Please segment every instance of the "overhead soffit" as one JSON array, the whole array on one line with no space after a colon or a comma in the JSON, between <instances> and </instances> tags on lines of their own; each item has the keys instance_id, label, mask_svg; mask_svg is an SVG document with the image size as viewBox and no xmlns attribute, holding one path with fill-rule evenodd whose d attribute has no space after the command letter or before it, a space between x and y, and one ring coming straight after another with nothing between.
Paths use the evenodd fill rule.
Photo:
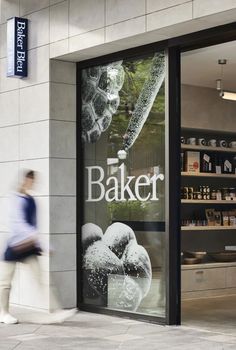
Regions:
<instances>
[{"instance_id":1,"label":"overhead soffit","mask_svg":"<svg viewBox=\"0 0 236 350\"><path fill-rule=\"evenodd\" d=\"M222 59L223 58L227 59L227 64L223 68L223 81L225 90L229 90L236 91L236 41L226 43L222 44L208 47L183 53L181 59L181 80L183 84L206 87L211 88L216 88L216 79L221 78L221 68L218 63L218 59Z\"/></svg>"}]
</instances>

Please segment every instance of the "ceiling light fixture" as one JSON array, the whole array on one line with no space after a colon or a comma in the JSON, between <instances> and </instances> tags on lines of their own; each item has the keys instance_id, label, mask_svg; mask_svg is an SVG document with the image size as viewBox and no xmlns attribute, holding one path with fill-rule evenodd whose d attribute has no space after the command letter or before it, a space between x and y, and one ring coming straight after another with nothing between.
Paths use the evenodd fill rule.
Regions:
<instances>
[{"instance_id":1,"label":"ceiling light fixture","mask_svg":"<svg viewBox=\"0 0 236 350\"><path fill-rule=\"evenodd\" d=\"M236 101L236 92L234 92L224 91L223 86L223 68L225 64L226 66L227 60L225 59L219 59L218 62L219 65L221 65L221 79L217 79L216 82L216 88L218 92L219 90L219 96L224 99L229 100Z\"/></svg>"}]
</instances>

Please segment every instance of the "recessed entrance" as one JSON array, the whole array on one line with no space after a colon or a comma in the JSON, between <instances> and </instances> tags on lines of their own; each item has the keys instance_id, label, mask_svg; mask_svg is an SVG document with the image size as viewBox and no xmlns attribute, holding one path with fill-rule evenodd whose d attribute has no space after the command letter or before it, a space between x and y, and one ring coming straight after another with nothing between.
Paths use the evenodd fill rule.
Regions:
<instances>
[{"instance_id":1,"label":"recessed entrance","mask_svg":"<svg viewBox=\"0 0 236 350\"><path fill-rule=\"evenodd\" d=\"M181 234L182 284L181 288L182 304L182 323L184 324L233 333L236 320L236 159L236 52L236 40L226 43L185 52L181 54Z\"/></svg>"}]
</instances>

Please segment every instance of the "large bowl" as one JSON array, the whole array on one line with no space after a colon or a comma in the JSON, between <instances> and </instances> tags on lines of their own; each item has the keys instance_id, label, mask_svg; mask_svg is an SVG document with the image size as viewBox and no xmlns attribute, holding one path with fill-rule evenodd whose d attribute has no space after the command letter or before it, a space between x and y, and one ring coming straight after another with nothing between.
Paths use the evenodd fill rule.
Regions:
<instances>
[{"instance_id":1,"label":"large bowl","mask_svg":"<svg viewBox=\"0 0 236 350\"><path fill-rule=\"evenodd\" d=\"M203 259L206 255L208 253L201 251L190 251L186 252L189 256L199 259Z\"/></svg>"},{"instance_id":2,"label":"large bowl","mask_svg":"<svg viewBox=\"0 0 236 350\"><path fill-rule=\"evenodd\" d=\"M197 264L201 262L201 260L193 257L191 258L184 258L184 264L191 265L193 264Z\"/></svg>"},{"instance_id":3,"label":"large bowl","mask_svg":"<svg viewBox=\"0 0 236 350\"><path fill-rule=\"evenodd\" d=\"M208 255L216 261L219 262L232 262L236 261L236 251L224 251L220 252L209 252Z\"/></svg>"}]
</instances>

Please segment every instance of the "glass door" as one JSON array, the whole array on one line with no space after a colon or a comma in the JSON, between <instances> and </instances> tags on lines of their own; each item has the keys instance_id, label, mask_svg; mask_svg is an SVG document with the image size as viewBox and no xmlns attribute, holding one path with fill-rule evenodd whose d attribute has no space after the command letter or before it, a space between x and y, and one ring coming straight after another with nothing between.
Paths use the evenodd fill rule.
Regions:
<instances>
[{"instance_id":1,"label":"glass door","mask_svg":"<svg viewBox=\"0 0 236 350\"><path fill-rule=\"evenodd\" d=\"M82 173L83 198L81 216L81 271L79 283L81 287L81 304L85 309L123 312L133 315L142 315L142 319L146 317L157 318L169 323L170 302L169 300L171 284L168 284L170 263L169 254L169 187L169 133L168 124L169 116L166 106L167 57L164 50L144 56L121 60L85 68L80 71L81 91L81 119Z\"/></svg>"}]
</instances>

